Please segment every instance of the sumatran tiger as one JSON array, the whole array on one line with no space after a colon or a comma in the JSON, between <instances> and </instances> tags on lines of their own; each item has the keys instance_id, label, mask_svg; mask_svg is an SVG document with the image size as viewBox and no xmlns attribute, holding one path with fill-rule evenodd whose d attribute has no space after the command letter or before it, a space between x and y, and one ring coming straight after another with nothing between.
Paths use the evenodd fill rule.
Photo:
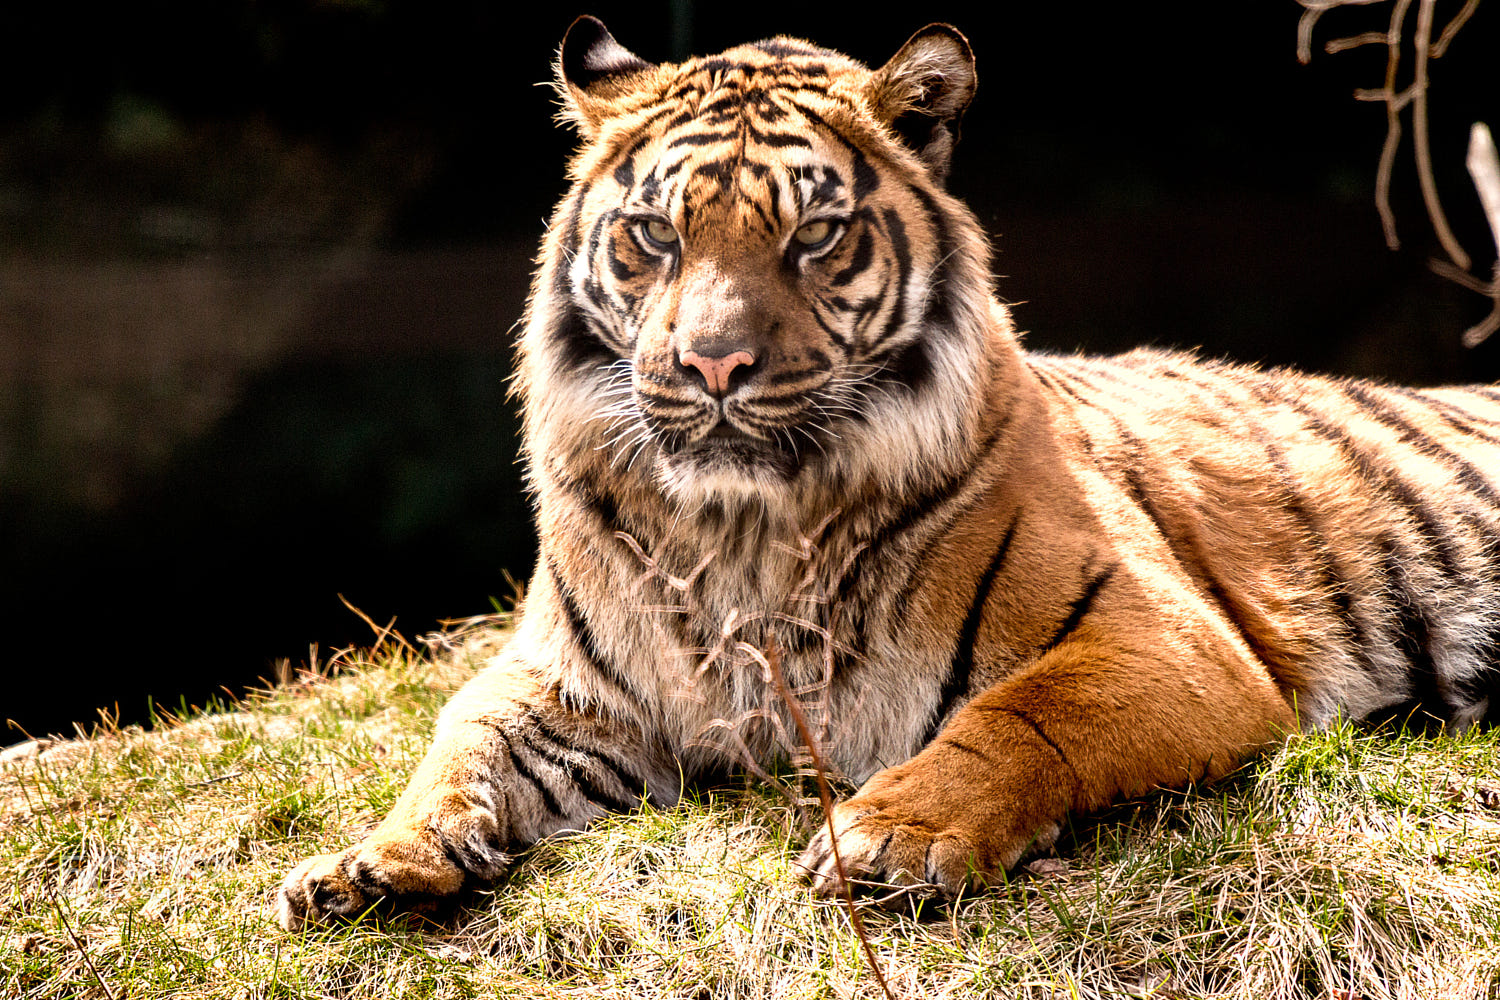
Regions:
<instances>
[{"instance_id":1,"label":"sumatran tiger","mask_svg":"<svg viewBox=\"0 0 1500 1000\"><path fill-rule=\"evenodd\" d=\"M1490 716L1500 638L1500 389L1482 387L1417 390L1244 367L1150 350L1107 359L1025 353L991 285L987 239L972 214L943 188L961 117L976 88L970 44L947 24L923 28L879 70L797 39L779 37L677 64L650 64L621 46L597 19L578 19L555 60L564 117L581 136L567 192L545 237L521 341L515 391L524 406L524 447L541 553L508 645L441 712L432 746L387 818L360 844L303 862L284 879L277 908L286 928L387 902L426 910L503 871L516 848L641 803L673 803L687 779L744 759L762 763L814 743L825 766L860 784L800 857L815 892L829 895L851 877L954 893L994 878L1055 837L1065 819L1150 790L1217 778L1278 737L1344 717L1411 716L1459 731Z\"/></svg>"}]
</instances>

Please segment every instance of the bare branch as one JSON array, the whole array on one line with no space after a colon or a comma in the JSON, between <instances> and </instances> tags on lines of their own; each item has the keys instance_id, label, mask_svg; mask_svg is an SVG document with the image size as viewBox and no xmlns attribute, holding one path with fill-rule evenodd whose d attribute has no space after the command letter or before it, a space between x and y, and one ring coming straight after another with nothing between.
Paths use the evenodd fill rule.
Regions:
<instances>
[{"instance_id":1,"label":"bare branch","mask_svg":"<svg viewBox=\"0 0 1500 1000\"><path fill-rule=\"evenodd\" d=\"M1434 259L1429 262L1429 267L1434 273L1467 289L1482 295L1489 296L1492 283L1480 279L1465 271L1459 269L1451 263L1444 260Z\"/></svg>"},{"instance_id":2,"label":"bare branch","mask_svg":"<svg viewBox=\"0 0 1500 1000\"><path fill-rule=\"evenodd\" d=\"M1390 206L1390 187L1395 157L1401 137L1400 108L1395 88L1400 59L1400 45L1405 16L1411 0L1395 0L1387 32L1387 64L1384 90L1387 100L1387 133L1377 172L1376 208L1381 220L1388 248L1394 250L1399 249L1400 243L1396 230L1394 214Z\"/></svg>"},{"instance_id":3,"label":"bare branch","mask_svg":"<svg viewBox=\"0 0 1500 1000\"><path fill-rule=\"evenodd\" d=\"M779 651L772 649L764 661L780 693L811 756L815 771L820 800L824 811L834 863L851 923L861 944L866 961L887 1000L895 1000L864 929L858 908L854 902L848 874L839 851L838 839L833 828L832 798L825 777L825 768L797 699L789 691L779 666Z\"/></svg>"},{"instance_id":4,"label":"bare branch","mask_svg":"<svg viewBox=\"0 0 1500 1000\"><path fill-rule=\"evenodd\" d=\"M1472 125L1466 165L1479 196L1491 234L1496 246L1497 256L1500 256L1500 159L1490 131L1485 123L1477 122Z\"/></svg>"},{"instance_id":5,"label":"bare branch","mask_svg":"<svg viewBox=\"0 0 1500 1000\"><path fill-rule=\"evenodd\" d=\"M832 714L829 693L832 687L835 654L856 655L854 650L836 639L834 622L839 612L819 586L818 541L841 512L835 509L810 531L797 530L793 545L778 541L775 548L807 566L802 579L785 595L783 608L744 613L734 607L714 622L692 592L716 556L709 552L684 578L675 575L626 531L614 533L644 567L633 588L638 591L649 581L682 595L680 605L645 605L643 611L676 613L711 627L718 634L712 648L682 651L701 660L683 680L684 693L690 693L712 665L758 678L764 691L760 705L745 701L735 718L713 718L689 743L735 753L748 771L785 795L806 822L802 799L761 765L758 751L780 748L803 776L813 776L833 844L834 860L852 925L870 969L887 1000L894 998L866 933L850 887L851 881L833 835L833 799L829 784L832 772L823 752L829 743ZM823 640L822 676L793 687L782 672L780 645L775 633L764 627L774 621L805 630ZM848 554L836 579L843 576L863 545ZM823 623L799 612L803 609L814 615L822 608ZM862 696L850 711L856 715L862 706ZM785 719L789 716L795 733L789 732ZM817 720L816 730L809 720L809 713Z\"/></svg>"},{"instance_id":6,"label":"bare branch","mask_svg":"<svg viewBox=\"0 0 1500 1000\"><path fill-rule=\"evenodd\" d=\"M1463 344L1473 348L1500 329L1500 159L1489 129L1485 123L1477 122L1472 125L1466 164L1478 194L1496 248L1497 258L1492 271L1492 279L1487 289L1483 289L1495 303L1487 317L1463 334Z\"/></svg>"},{"instance_id":7,"label":"bare branch","mask_svg":"<svg viewBox=\"0 0 1500 1000\"><path fill-rule=\"evenodd\" d=\"M1471 259L1452 232L1439 199L1432 170L1429 141L1426 93L1428 86L1427 66L1430 55L1435 0L1420 0L1415 38L1416 62L1413 88L1416 92L1412 113L1414 150L1417 163L1419 181L1427 211L1439 241L1453 262L1461 269L1469 270Z\"/></svg>"},{"instance_id":8,"label":"bare branch","mask_svg":"<svg viewBox=\"0 0 1500 1000\"><path fill-rule=\"evenodd\" d=\"M1305 9L1299 21L1297 52L1299 61L1305 65L1311 61L1311 34L1316 23L1323 13L1335 7L1350 5L1361 5L1381 2L1385 0L1297 0Z\"/></svg>"},{"instance_id":9,"label":"bare branch","mask_svg":"<svg viewBox=\"0 0 1500 1000\"><path fill-rule=\"evenodd\" d=\"M1500 295L1495 298L1495 305L1484 320L1465 331L1462 337L1463 344L1467 347L1475 347L1482 343L1490 336L1500 329Z\"/></svg>"},{"instance_id":10,"label":"bare branch","mask_svg":"<svg viewBox=\"0 0 1500 1000\"><path fill-rule=\"evenodd\" d=\"M1431 46L1430 53L1433 58L1439 58L1445 53L1453 38L1473 14L1479 5L1480 0L1466 0L1465 4L1458 14L1454 16L1443 30L1438 41Z\"/></svg>"},{"instance_id":11,"label":"bare branch","mask_svg":"<svg viewBox=\"0 0 1500 1000\"><path fill-rule=\"evenodd\" d=\"M1391 179L1402 136L1401 112L1410 104L1412 111L1413 152L1424 205L1433 230L1451 262L1434 261L1429 264L1436 273L1495 300L1495 309L1479 324L1465 332L1462 342L1473 347L1500 328L1500 260L1496 264L1494 278L1488 284L1470 275L1471 259L1456 237L1447 220L1436 185L1430 148L1427 100L1430 60L1441 57L1477 8L1480 0L1468 0L1442 31L1436 42L1432 40L1436 0L1420 0L1413 44L1415 58L1411 81L1404 89L1397 91L1406 15L1413 0L1394 0L1385 32L1365 32L1326 42L1325 51L1333 53L1384 41L1387 49L1387 63L1383 87L1355 89L1353 97L1360 101L1385 103L1387 128L1377 170L1375 200L1388 248L1395 250L1400 246L1390 202ZM1496 162L1487 129L1478 123L1471 139L1469 165L1500 253L1500 168L1488 169ZM1298 0L1304 11L1299 21L1297 51L1300 62L1308 63L1311 52L1311 32L1322 14L1335 7L1361 5L1385 0ZM1489 149L1488 160L1482 150Z\"/></svg>"},{"instance_id":12,"label":"bare branch","mask_svg":"<svg viewBox=\"0 0 1500 1000\"><path fill-rule=\"evenodd\" d=\"M88 952L86 944L74 931L68 920L61 902L55 893L49 889L54 907L65 931L85 963L90 972L108 1000L115 1000L115 995L94 964Z\"/></svg>"},{"instance_id":13,"label":"bare branch","mask_svg":"<svg viewBox=\"0 0 1500 1000\"><path fill-rule=\"evenodd\" d=\"M1332 54L1371 44L1386 45L1387 35L1383 32L1367 32L1362 34L1345 38L1331 40L1325 43L1324 50L1327 54Z\"/></svg>"}]
</instances>

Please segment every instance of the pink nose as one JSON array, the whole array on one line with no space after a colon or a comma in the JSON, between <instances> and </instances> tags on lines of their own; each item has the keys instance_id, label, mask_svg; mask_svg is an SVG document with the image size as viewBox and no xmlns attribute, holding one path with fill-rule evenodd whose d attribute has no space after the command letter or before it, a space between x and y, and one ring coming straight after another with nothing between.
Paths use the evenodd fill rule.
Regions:
<instances>
[{"instance_id":1,"label":"pink nose","mask_svg":"<svg viewBox=\"0 0 1500 1000\"><path fill-rule=\"evenodd\" d=\"M678 356L682 364L696 369L703 375L708 392L717 397L725 396L729 390L731 373L736 367L753 365L756 359L749 351L739 350L720 357L705 356L691 350L682 350Z\"/></svg>"}]
</instances>

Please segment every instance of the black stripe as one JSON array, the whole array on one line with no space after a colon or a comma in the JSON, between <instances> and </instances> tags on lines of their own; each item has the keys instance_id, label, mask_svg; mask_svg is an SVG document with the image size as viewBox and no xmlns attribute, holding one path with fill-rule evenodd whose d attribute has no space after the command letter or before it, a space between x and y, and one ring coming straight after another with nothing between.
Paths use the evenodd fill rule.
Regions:
<instances>
[{"instance_id":1,"label":"black stripe","mask_svg":"<svg viewBox=\"0 0 1500 1000\"><path fill-rule=\"evenodd\" d=\"M774 148L803 148L812 149L812 143L802 135L765 132L746 122L746 133L751 140L758 144Z\"/></svg>"},{"instance_id":2,"label":"black stripe","mask_svg":"<svg viewBox=\"0 0 1500 1000\"><path fill-rule=\"evenodd\" d=\"M1283 661L1261 642L1256 632L1244 619L1244 609L1237 596L1227 590L1206 559L1196 535L1190 531L1184 539L1170 528L1145 487L1137 468L1129 468L1125 475L1127 490L1132 500L1150 519L1178 562L1235 629L1244 643L1261 662L1271 666ZM1128 441L1139 447L1139 442L1130 435Z\"/></svg>"},{"instance_id":3,"label":"black stripe","mask_svg":"<svg viewBox=\"0 0 1500 1000\"><path fill-rule=\"evenodd\" d=\"M871 231L871 227L867 224L861 228L855 247L848 264L831 278L831 283L835 288L848 284L852 278L869 268L873 255L874 241ZM867 215L867 211L860 214Z\"/></svg>"},{"instance_id":4,"label":"black stripe","mask_svg":"<svg viewBox=\"0 0 1500 1000\"><path fill-rule=\"evenodd\" d=\"M778 58L824 55L824 51L808 45L796 44L785 39L771 39L753 43L753 47L761 51Z\"/></svg>"},{"instance_id":5,"label":"black stripe","mask_svg":"<svg viewBox=\"0 0 1500 1000\"><path fill-rule=\"evenodd\" d=\"M1039 723L1023 712L1015 708L1000 706L985 705L979 706L977 710L993 714L1001 714L1008 715L1019 720L1031 728L1041 740L1047 744L1062 762L1074 775L1078 781L1078 772L1061 748L1043 729Z\"/></svg>"},{"instance_id":6,"label":"black stripe","mask_svg":"<svg viewBox=\"0 0 1500 1000\"><path fill-rule=\"evenodd\" d=\"M1432 650L1432 628L1430 615L1421 605L1403 567L1407 557L1398 551L1393 541L1387 538L1382 544L1382 569L1389 582L1397 615L1395 644L1410 665L1409 677L1413 685L1417 703L1423 709L1445 720L1452 717L1453 709L1443 692Z\"/></svg>"},{"instance_id":7,"label":"black stripe","mask_svg":"<svg viewBox=\"0 0 1500 1000\"><path fill-rule=\"evenodd\" d=\"M1309 508L1299 482L1284 451L1244 401L1233 396L1217 382L1206 384L1202 379L1217 379L1248 391L1247 381L1193 367L1189 372L1162 370L1163 375L1178 378L1209 396L1221 411L1234 413L1243 420L1275 471L1280 492L1275 504L1290 514L1311 550L1309 554L1315 576L1315 592L1326 594L1336 621L1343 627L1357 663L1368 671L1374 666L1370 659L1371 639L1362 617L1355 612L1353 590L1325 529ZM1264 377L1258 372L1245 372L1246 378L1263 381Z\"/></svg>"},{"instance_id":8,"label":"black stripe","mask_svg":"<svg viewBox=\"0 0 1500 1000\"><path fill-rule=\"evenodd\" d=\"M1373 666L1369 659L1370 639L1363 620L1354 610L1352 588L1322 526L1309 509L1285 455L1260 426L1251 423L1277 473L1281 490L1279 505L1290 514L1312 549L1311 556L1318 591L1326 594L1334 610L1334 616L1344 627L1354 647L1356 660L1368 670Z\"/></svg>"},{"instance_id":9,"label":"black stripe","mask_svg":"<svg viewBox=\"0 0 1500 1000\"><path fill-rule=\"evenodd\" d=\"M931 741L958 698L968 692L974 663L974 649L988 599L995 580L1002 568L1015 537L1020 519L1019 510L1013 518L980 580L960 631L939 695L937 707L922 741L924 746Z\"/></svg>"},{"instance_id":10,"label":"black stripe","mask_svg":"<svg viewBox=\"0 0 1500 1000\"><path fill-rule=\"evenodd\" d=\"M560 315L549 332L550 339L559 345L563 360L572 370L596 370L614 362L620 358L604 340L599 337L578 309L569 302L565 301L560 311Z\"/></svg>"},{"instance_id":11,"label":"black stripe","mask_svg":"<svg viewBox=\"0 0 1500 1000\"><path fill-rule=\"evenodd\" d=\"M637 794L649 796L649 791L645 778L633 771L614 755L596 747L579 749L576 753L582 753L614 777L620 787L632 796ZM545 738L562 747L568 747L552 728L538 718L535 722L537 729Z\"/></svg>"},{"instance_id":12,"label":"black stripe","mask_svg":"<svg viewBox=\"0 0 1500 1000\"><path fill-rule=\"evenodd\" d=\"M527 749L559 770L592 802L603 805L616 812L627 812L638 804L600 787L584 769L573 765L567 758L569 748L533 738L533 733L523 726L519 731L523 743ZM580 750L573 750L577 753L587 753Z\"/></svg>"},{"instance_id":13,"label":"black stripe","mask_svg":"<svg viewBox=\"0 0 1500 1000\"><path fill-rule=\"evenodd\" d=\"M905 309L909 281L912 271L911 251L904 221L894 209L885 209L884 216L886 233L892 244L892 253L898 269L895 281L896 289L896 299L884 329L868 346L867 351L874 355L882 344L896 334L906 322Z\"/></svg>"},{"instance_id":14,"label":"black stripe","mask_svg":"<svg viewBox=\"0 0 1500 1000\"><path fill-rule=\"evenodd\" d=\"M678 137L669 143L667 149L671 150L683 147L709 145L731 141L738 137L735 132L714 132L697 134Z\"/></svg>"},{"instance_id":15,"label":"black stripe","mask_svg":"<svg viewBox=\"0 0 1500 1000\"><path fill-rule=\"evenodd\" d=\"M1004 435L1015 411L1011 411L997 424L980 444L973 459L960 471L939 482L908 504L865 541L865 547L855 559L839 582L837 590L839 600L848 599L855 583L866 575L868 564L883 549L922 521L937 514L946 503L965 489L977 473L984 467L991 452Z\"/></svg>"},{"instance_id":16,"label":"black stripe","mask_svg":"<svg viewBox=\"0 0 1500 1000\"><path fill-rule=\"evenodd\" d=\"M517 775L534 787L551 813L556 816L562 816L556 799L552 792L524 762L517 753L512 741L513 730L499 722L481 717L470 721L488 728L497 733L506 748L507 754ZM439 833L439 840L444 839Z\"/></svg>"},{"instance_id":17,"label":"black stripe","mask_svg":"<svg viewBox=\"0 0 1500 1000\"><path fill-rule=\"evenodd\" d=\"M1440 521L1429 505L1419 496L1409 483L1393 472L1373 462L1346 431L1329 423L1324 416L1298 400L1282 399L1306 419L1311 430L1318 436L1336 445L1370 487L1407 511L1414 521L1417 529L1437 558L1445 575L1454 580L1466 581L1454 541L1445 532ZM1265 389L1257 389L1259 395Z\"/></svg>"},{"instance_id":18,"label":"black stripe","mask_svg":"<svg viewBox=\"0 0 1500 1000\"><path fill-rule=\"evenodd\" d=\"M533 714L529 719L535 733L552 745L567 753L581 754L611 775L629 797L624 799L610 793L608 802L615 803L618 811L627 811L638 804L638 799L633 797L634 793L647 794L646 780L629 770L624 763L602 749L591 747L587 748L571 744L559 734L542 718ZM528 740L528 745L541 752L541 746Z\"/></svg>"},{"instance_id":19,"label":"black stripe","mask_svg":"<svg viewBox=\"0 0 1500 1000\"><path fill-rule=\"evenodd\" d=\"M985 760L990 760L989 755L978 749L955 739L950 738L943 741L943 746L966 753L972 756Z\"/></svg>"},{"instance_id":20,"label":"black stripe","mask_svg":"<svg viewBox=\"0 0 1500 1000\"><path fill-rule=\"evenodd\" d=\"M387 878L373 866L361 860L356 860L353 853L344 855L340 863L340 870L348 881L367 896L376 896L395 895L394 888Z\"/></svg>"},{"instance_id":21,"label":"black stripe","mask_svg":"<svg viewBox=\"0 0 1500 1000\"><path fill-rule=\"evenodd\" d=\"M613 179L620 186L628 190L634 186L634 162L632 156L634 149L622 159L613 172Z\"/></svg>"},{"instance_id":22,"label":"black stripe","mask_svg":"<svg viewBox=\"0 0 1500 1000\"><path fill-rule=\"evenodd\" d=\"M548 463L548 472L558 484L578 503L595 516L604 530L610 534L620 531L628 533L649 552L655 549L654 535L620 509L616 496L594 476L583 478L575 477L562 469L556 461Z\"/></svg>"},{"instance_id":23,"label":"black stripe","mask_svg":"<svg viewBox=\"0 0 1500 1000\"><path fill-rule=\"evenodd\" d=\"M610 659L605 656L566 584L557 570L550 556L545 556L544 562L554 581L562 606L565 619L574 640L595 673L628 697L639 700L634 687L627 675L620 671Z\"/></svg>"},{"instance_id":24,"label":"black stripe","mask_svg":"<svg viewBox=\"0 0 1500 1000\"><path fill-rule=\"evenodd\" d=\"M1447 464L1469 491L1481 497L1494 507L1500 507L1500 495L1479 470L1469 462L1446 448L1430 436L1413 425L1387 403L1374 397L1364 386L1348 382L1342 386L1346 395L1378 422L1396 431L1401 441L1413 447L1425 456Z\"/></svg>"},{"instance_id":25,"label":"black stripe","mask_svg":"<svg viewBox=\"0 0 1500 1000\"><path fill-rule=\"evenodd\" d=\"M1062 643L1075 631L1090 612L1099 594L1108 583L1119 565L1111 564L1091 577L1081 593L1071 604L1068 615L1051 636L1033 655L1038 659L1050 652Z\"/></svg>"},{"instance_id":26,"label":"black stripe","mask_svg":"<svg viewBox=\"0 0 1500 1000\"><path fill-rule=\"evenodd\" d=\"M788 104L793 107L811 123L825 130L829 135L843 146L850 156L854 166L854 197L857 202L864 202L881 184L880 174L872 167L862 151L856 144L830 125L818 112L792 99Z\"/></svg>"},{"instance_id":27,"label":"black stripe","mask_svg":"<svg viewBox=\"0 0 1500 1000\"><path fill-rule=\"evenodd\" d=\"M429 821L425 830L430 833L439 846L450 863L467 877L468 873L472 870L454 843L439 830L433 822Z\"/></svg>"},{"instance_id":28,"label":"black stripe","mask_svg":"<svg viewBox=\"0 0 1500 1000\"><path fill-rule=\"evenodd\" d=\"M510 754L511 763L516 774L532 786L538 793L541 798L546 809L554 816L562 818L563 814L555 795L542 778L534 773L512 746Z\"/></svg>"},{"instance_id":29,"label":"black stripe","mask_svg":"<svg viewBox=\"0 0 1500 1000\"><path fill-rule=\"evenodd\" d=\"M951 291L944 277L948 262L954 257L956 249L954 245L948 221L935 199L926 189L916 184L908 184L908 189L922 204L935 231L936 251L932 258L937 262L933 273L928 279L928 287L934 290L928 297L928 306L925 320L930 323L948 322L952 311L950 300Z\"/></svg>"},{"instance_id":30,"label":"black stripe","mask_svg":"<svg viewBox=\"0 0 1500 1000\"><path fill-rule=\"evenodd\" d=\"M614 238L611 236L608 240L606 256L611 273L618 281L628 281L639 273L631 268L619 255Z\"/></svg>"},{"instance_id":31,"label":"black stripe","mask_svg":"<svg viewBox=\"0 0 1500 1000\"><path fill-rule=\"evenodd\" d=\"M1060 370L1043 364L1050 359L1041 358L1027 358L1027 365L1042 384L1055 392L1067 395L1083 405L1093 407L1097 404L1083 396L1063 380L1065 374ZM1075 374L1066 373L1071 377L1080 382L1084 381Z\"/></svg>"},{"instance_id":32,"label":"black stripe","mask_svg":"<svg viewBox=\"0 0 1500 1000\"><path fill-rule=\"evenodd\" d=\"M850 341L848 335L833 326L823 317L823 308L832 312L842 314L844 308L837 306L832 301L824 301L819 299L811 311L814 318L818 325L838 346L846 358L850 356ZM823 305L822 309L816 308L816 305Z\"/></svg>"},{"instance_id":33,"label":"black stripe","mask_svg":"<svg viewBox=\"0 0 1500 1000\"><path fill-rule=\"evenodd\" d=\"M1494 426L1500 422L1476 414L1462 407L1448 401L1428 397L1414 390L1398 387L1391 387L1393 391L1397 392L1409 399L1432 410L1451 428L1468 437L1480 440L1492 445L1500 445L1500 437L1474 425L1479 424Z\"/></svg>"},{"instance_id":34,"label":"black stripe","mask_svg":"<svg viewBox=\"0 0 1500 1000\"><path fill-rule=\"evenodd\" d=\"M934 370L925 339L921 336L901 346L881 360L882 367L895 381L915 394L921 392L923 388L932 383Z\"/></svg>"}]
</instances>

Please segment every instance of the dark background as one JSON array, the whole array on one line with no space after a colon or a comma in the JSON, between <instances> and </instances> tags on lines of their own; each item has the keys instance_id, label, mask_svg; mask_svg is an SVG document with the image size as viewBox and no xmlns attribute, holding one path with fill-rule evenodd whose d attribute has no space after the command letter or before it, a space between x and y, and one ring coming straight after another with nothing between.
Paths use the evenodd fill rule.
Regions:
<instances>
[{"instance_id":1,"label":"dark background","mask_svg":"<svg viewBox=\"0 0 1500 1000\"><path fill-rule=\"evenodd\" d=\"M272 674L274 664L372 637L337 595L410 636L491 607L529 572L533 547L504 384L535 245L562 181L571 136L553 125L548 61L575 14L598 13L625 45L656 61L785 31L880 64L926 21L948 19L971 37L981 78L950 181L996 236L998 285L1035 348L1110 351L1146 343L1200 348L1209 355L1423 383L1496 379L1497 347L1460 348L1460 332L1485 314L1487 302L1431 275L1425 263L1435 251L1406 146L1395 170L1394 201L1404 248L1386 251L1371 196L1385 121L1382 106L1353 102L1351 90L1381 84L1385 53L1375 48L1295 62L1298 7L1289 1L1204 5L924 4L920 14L882 14L870 5L805 4L764 13L744 5L595 3L585 8L428 0L163 0L113 5L31 4L0 16L0 623L6 643L0 714L34 733L64 729L108 706L128 722L148 718L150 697L171 707ZM1441 193L1457 231L1487 276L1494 251L1461 163L1471 120L1500 121L1495 65L1500 14L1486 3L1432 72L1432 139ZM1384 28L1385 7L1338 10L1323 18L1318 40Z\"/></svg>"}]
</instances>

